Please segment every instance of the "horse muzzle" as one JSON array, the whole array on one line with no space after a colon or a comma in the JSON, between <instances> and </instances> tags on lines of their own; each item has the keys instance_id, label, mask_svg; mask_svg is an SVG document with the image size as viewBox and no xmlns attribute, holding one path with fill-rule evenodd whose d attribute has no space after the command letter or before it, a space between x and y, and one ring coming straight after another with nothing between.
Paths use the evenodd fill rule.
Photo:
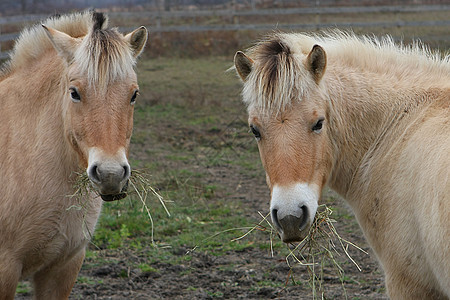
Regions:
<instances>
[{"instance_id":1,"label":"horse muzzle","mask_svg":"<svg viewBox=\"0 0 450 300\"><path fill-rule=\"evenodd\" d=\"M271 214L272 222L279 233L282 241L286 243L299 242L303 240L307 235L310 227L313 222L317 210L319 197L318 186L302 183L298 183L287 187L282 187L275 185L272 190L271 209Z\"/></svg>"},{"instance_id":2,"label":"horse muzzle","mask_svg":"<svg viewBox=\"0 0 450 300\"><path fill-rule=\"evenodd\" d=\"M87 170L88 177L97 189L99 194L104 201L111 201L123 199L127 194L128 180L130 176L130 167L127 162L104 161L102 162L97 162L90 165Z\"/></svg>"},{"instance_id":3,"label":"horse muzzle","mask_svg":"<svg viewBox=\"0 0 450 300\"><path fill-rule=\"evenodd\" d=\"M272 209L271 214L272 221L280 235L283 242L287 243L296 242L300 242L305 238L308 233L311 222L311 218L309 214L306 206L299 206L297 210L294 211L287 215L278 209Z\"/></svg>"}]
</instances>

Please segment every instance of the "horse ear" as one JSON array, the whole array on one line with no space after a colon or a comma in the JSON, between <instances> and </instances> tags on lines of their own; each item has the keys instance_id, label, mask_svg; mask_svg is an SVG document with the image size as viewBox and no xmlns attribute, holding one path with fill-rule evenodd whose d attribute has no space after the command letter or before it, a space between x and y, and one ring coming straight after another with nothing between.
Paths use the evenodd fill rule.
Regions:
<instances>
[{"instance_id":1,"label":"horse ear","mask_svg":"<svg viewBox=\"0 0 450 300\"><path fill-rule=\"evenodd\" d=\"M243 81L247 81L246 80L252 69L254 61L246 55L241 51L237 51L234 57L234 62L237 72Z\"/></svg>"},{"instance_id":2,"label":"horse ear","mask_svg":"<svg viewBox=\"0 0 450 300\"><path fill-rule=\"evenodd\" d=\"M147 41L148 34L147 29L143 26L141 26L141 27L126 35L125 38L128 42L129 43L134 55L134 57L138 57L142 52Z\"/></svg>"},{"instance_id":3,"label":"horse ear","mask_svg":"<svg viewBox=\"0 0 450 300\"><path fill-rule=\"evenodd\" d=\"M327 61L326 54L324 50L321 46L317 45L314 45L311 51L308 55L307 60L307 66L312 74L315 81L318 84L323 76L325 72Z\"/></svg>"},{"instance_id":4,"label":"horse ear","mask_svg":"<svg viewBox=\"0 0 450 300\"><path fill-rule=\"evenodd\" d=\"M78 44L78 40L62 32L46 26L42 24L42 26L47 34L52 44L59 54L60 54L68 61L72 60L74 52Z\"/></svg>"}]
</instances>

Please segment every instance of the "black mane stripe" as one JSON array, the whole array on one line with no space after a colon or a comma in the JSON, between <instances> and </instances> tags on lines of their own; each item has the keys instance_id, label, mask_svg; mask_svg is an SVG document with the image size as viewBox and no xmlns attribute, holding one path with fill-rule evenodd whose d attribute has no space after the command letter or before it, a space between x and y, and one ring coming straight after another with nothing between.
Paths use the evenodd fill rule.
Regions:
<instances>
[{"instance_id":1,"label":"black mane stripe","mask_svg":"<svg viewBox=\"0 0 450 300\"><path fill-rule=\"evenodd\" d=\"M94 23L93 28L94 31L101 30L103 26L104 22L105 24L106 19L105 15L103 13L93 12L93 15L92 15Z\"/></svg>"},{"instance_id":2,"label":"black mane stripe","mask_svg":"<svg viewBox=\"0 0 450 300\"><path fill-rule=\"evenodd\" d=\"M258 50L257 55L257 59L260 63L262 67L263 80L264 84L263 88L266 95L274 96L279 83L279 76L280 68L289 68L289 59L291 59L291 51L288 45L287 45L281 40L279 36L275 36L274 38L268 40L261 44Z\"/></svg>"}]
</instances>

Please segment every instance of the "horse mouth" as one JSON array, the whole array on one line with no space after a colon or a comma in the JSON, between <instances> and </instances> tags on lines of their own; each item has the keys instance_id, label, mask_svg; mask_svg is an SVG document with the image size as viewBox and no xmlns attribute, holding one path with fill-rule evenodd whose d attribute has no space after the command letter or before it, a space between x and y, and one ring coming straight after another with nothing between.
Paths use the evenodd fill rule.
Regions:
<instances>
[{"instance_id":1,"label":"horse mouth","mask_svg":"<svg viewBox=\"0 0 450 300\"><path fill-rule=\"evenodd\" d=\"M103 201L110 202L123 199L124 198L128 195L127 191L128 187L128 181L127 181L122 189L120 193L116 194L100 194L100 196Z\"/></svg>"},{"instance_id":2,"label":"horse mouth","mask_svg":"<svg viewBox=\"0 0 450 300\"><path fill-rule=\"evenodd\" d=\"M107 195L100 195L103 201L109 202L119 200L125 198L127 195L127 193L118 193L120 194L116 194L112 195L113 194Z\"/></svg>"}]
</instances>

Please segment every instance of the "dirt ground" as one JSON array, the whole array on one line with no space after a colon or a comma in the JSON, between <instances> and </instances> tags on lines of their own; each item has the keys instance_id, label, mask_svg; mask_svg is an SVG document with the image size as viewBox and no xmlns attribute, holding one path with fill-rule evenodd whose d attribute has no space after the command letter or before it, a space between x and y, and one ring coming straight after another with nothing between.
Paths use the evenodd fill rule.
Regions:
<instances>
[{"instance_id":1,"label":"dirt ground","mask_svg":"<svg viewBox=\"0 0 450 300\"><path fill-rule=\"evenodd\" d=\"M100 265L95 268L81 271L80 276L88 276L102 284L77 284L73 290L71 299L295 299L312 299L313 297L308 281L308 275L304 267L294 267L294 278L298 284L293 284L289 277L289 269L284 258L275 253L273 257L269 251L254 248L236 252L231 252L219 257L201 252L190 253L192 259L186 264L176 265L157 263L152 265L158 272L144 273L138 269L131 269L127 266L146 260L146 257L123 249L119 251L104 251L103 255L118 261L113 265ZM351 255L361 268L361 273L353 264L344 263L345 273L345 287L348 299L386 299L382 273L374 256L367 245L358 226L353 219L348 220L339 220L336 227L339 232L353 232L344 236L363 248L368 254L358 251L351 251ZM230 197L230 201L234 198L243 198L248 204L248 214L254 213L255 209L266 211L268 195L262 178L235 178L232 169L221 168L212 172L224 179L235 192ZM331 275L324 275L325 290L327 299L345 299L345 295L340 281L332 271L326 269ZM268 280L281 283L277 286L257 288L259 282L263 280L267 273L271 274ZM326 203L332 206L339 206L346 210L350 210L338 199L335 203ZM172 249L179 255L187 255L188 249ZM128 278L121 278L123 272L129 274ZM341 257L341 261L346 262L345 258Z\"/></svg>"},{"instance_id":2,"label":"dirt ground","mask_svg":"<svg viewBox=\"0 0 450 300\"><path fill-rule=\"evenodd\" d=\"M69 299L82 299L86 300L103 299L117 300L122 299L314 299L308 281L308 276L305 267L295 266L293 277L297 283L293 284L289 269L284 257L275 252L273 257L268 250L263 250L255 247L241 251L228 252L225 256L216 256L198 250L186 255L190 249L182 248L172 250L179 256L189 255L193 257L190 261L177 265L166 263L155 263L151 266L158 271L143 272L139 269L129 267L146 261L145 251L138 253L125 249L99 251L99 256L115 263L111 264L95 264L96 258L87 258L85 263L89 268L83 267L78 277L90 278L90 283L77 282ZM341 257L345 271L345 287L348 299L386 299L382 273L372 253L366 243L358 226L352 218L348 220L338 220L336 227L339 232L346 232L345 237L360 246L370 254L365 254L359 251L351 251L351 255L361 268L361 272L345 258ZM230 197L230 202L234 198L243 198L248 204L248 214L254 213L256 208L263 212L268 205L266 188L261 188L265 184L263 178L235 178L232 169L223 168L213 171L224 179L235 192ZM345 294L337 275L326 267L324 279L326 299L345 299ZM340 199L335 202L327 204L349 210ZM279 284L272 286L257 286L263 279ZM28 299L31 294L22 294L15 299Z\"/></svg>"},{"instance_id":3,"label":"dirt ground","mask_svg":"<svg viewBox=\"0 0 450 300\"><path fill-rule=\"evenodd\" d=\"M153 263L151 266L158 271L146 272L129 267L146 261L147 248L138 254L127 249L111 250L102 250L100 256L117 263L95 266L95 259L87 259L88 268L83 268L79 276L91 278L90 283L77 283L73 290L71 299L284 299L313 299L312 289L308 284L309 277L305 267L294 265L291 273L284 256L277 252L272 255L269 250L255 247L240 251L232 251L220 256L202 250L190 252L188 248L172 249L173 253L180 256L190 255L191 259L181 264ZM324 282L326 299L345 299L345 292L348 299L388 299L385 293L383 274L373 254L364 239L363 235L350 210L336 194L327 190L322 197L330 207L339 207L340 214L347 217L337 220L336 229L347 239L363 248L368 254L352 248L348 251L363 270L359 271L343 254L338 259L345 271L344 291L341 283L331 266L325 268ZM240 213L244 217L253 217L257 220L256 211L268 211L269 193L263 176L236 176L239 167L231 165L221 165L219 166L207 166L210 176L205 184L219 180L228 192L226 197L231 201L242 201L246 209ZM263 281L268 283L261 287ZM128 274L124 279L123 273Z\"/></svg>"}]
</instances>

